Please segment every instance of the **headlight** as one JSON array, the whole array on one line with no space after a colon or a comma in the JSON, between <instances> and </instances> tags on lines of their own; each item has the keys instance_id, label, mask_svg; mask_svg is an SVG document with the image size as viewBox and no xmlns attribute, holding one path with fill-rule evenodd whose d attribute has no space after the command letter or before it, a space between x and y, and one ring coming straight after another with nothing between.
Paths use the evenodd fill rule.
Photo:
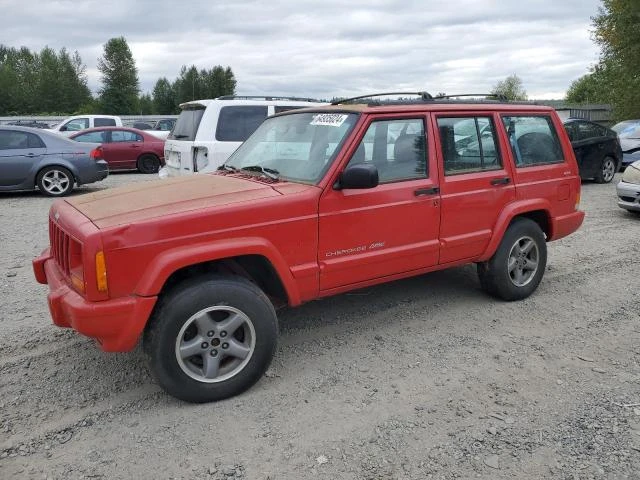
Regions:
<instances>
[{"instance_id":1,"label":"headlight","mask_svg":"<svg viewBox=\"0 0 640 480\"><path fill-rule=\"evenodd\" d=\"M628 166L625 170L622 177L622 181L627 183L640 184L640 161L637 161Z\"/></svg>"}]
</instances>

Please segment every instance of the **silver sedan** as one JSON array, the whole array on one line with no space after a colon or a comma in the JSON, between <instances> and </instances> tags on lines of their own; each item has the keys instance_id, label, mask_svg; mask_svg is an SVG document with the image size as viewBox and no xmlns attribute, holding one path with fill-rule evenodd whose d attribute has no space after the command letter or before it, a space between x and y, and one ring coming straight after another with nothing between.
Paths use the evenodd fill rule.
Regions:
<instances>
[{"instance_id":1,"label":"silver sedan","mask_svg":"<svg viewBox=\"0 0 640 480\"><path fill-rule=\"evenodd\" d=\"M618 204L620 207L629 211L640 215L640 161L636 161L628 166L625 170L621 180L617 185Z\"/></svg>"},{"instance_id":2,"label":"silver sedan","mask_svg":"<svg viewBox=\"0 0 640 480\"><path fill-rule=\"evenodd\" d=\"M45 195L58 197L69 194L75 185L92 183L106 178L109 172L107 162L103 159L100 145L78 143L53 133L34 128L4 125L0 125L0 191L21 190L32 190L36 188Z\"/></svg>"}]
</instances>

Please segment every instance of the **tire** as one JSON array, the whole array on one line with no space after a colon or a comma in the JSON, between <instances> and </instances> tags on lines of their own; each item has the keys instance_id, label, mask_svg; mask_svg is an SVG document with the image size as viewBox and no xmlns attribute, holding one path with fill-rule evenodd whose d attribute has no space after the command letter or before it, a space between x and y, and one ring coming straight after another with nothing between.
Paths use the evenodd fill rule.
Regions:
<instances>
[{"instance_id":1,"label":"tire","mask_svg":"<svg viewBox=\"0 0 640 480\"><path fill-rule=\"evenodd\" d=\"M137 169L142 173L146 174L150 174L157 173L160 166L160 162L157 156L150 154L144 154L138 159L137 164Z\"/></svg>"},{"instance_id":2,"label":"tire","mask_svg":"<svg viewBox=\"0 0 640 480\"><path fill-rule=\"evenodd\" d=\"M267 369L275 352L278 333L278 325L274 307L268 298L257 286L241 277L207 274L184 282L161 298L145 331L143 341L144 350L148 357L151 371L162 388L171 395L185 401L199 403L220 400L234 396L248 389L258 381Z\"/></svg>"},{"instance_id":3,"label":"tire","mask_svg":"<svg viewBox=\"0 0 640 480\"><path fill-rule=\"evenodd\" d=\"M490 295L509 301L524 299L532 294L538 286L542 278L546 267L547 255L546 243L544 235L538 224L528 218L516 218L508 228L496 252L490 260L476 265L481 286Z\"/></svg>"},{"instance_id":4,"label":"tire","mask_svg":"<svg viewBox=\"0 0 640 480\"><path fill-rule=\"evenodd\" d=\"M42 169L38 174L36 180L36 184L41 193L47 196L58 197L68 195L73 189L75 181L73 174L66 168L59 166L49 166Z\"/></svg>"},{"instance_id":5,"label":"tire","mask_svg":"<svg viewBox=\"0 0 640 480\"><path fill-rule=\"evenodd\" d=\"M595 178L596 183L609 183L612 181L617 170L617 165L615 160L611 157L605 157L602 161Z\"/></svg>"}]
</instances>

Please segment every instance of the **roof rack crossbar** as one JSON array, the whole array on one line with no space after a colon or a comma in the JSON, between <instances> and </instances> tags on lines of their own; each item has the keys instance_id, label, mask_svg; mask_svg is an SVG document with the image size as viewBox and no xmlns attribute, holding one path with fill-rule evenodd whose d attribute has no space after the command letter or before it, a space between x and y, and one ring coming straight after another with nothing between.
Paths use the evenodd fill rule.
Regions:
<instances>
[{"instance_id":1,"label":"roof rack crossbar","mask_svg":"<svg viewBox=\"0 0 640 480\"><path fill-rule=\"evenodd\" d=\"M483 93L479 94L461 94L443 95L439 95L433 98L434 100L441 99L447 99L461 97L492 97L497 99L500 101L508 101L507 97L502 94L488 93Z\"/></svg>"},{"instance_id":2,"label":"roof rack crossbar","mask_svg":"<svg viewBox=\"0 0 640 480\"><path fill-rule=\"evenodd\" d=\"M433 98L432 95L425 91L420 92L392 92L373 94L364 95L337 100L331 102L331 105L337 105L361 99L366 99L375 97L395 95L415 95L420 96L422 100L430 100Z\"/></svg>"},{"instance_id":3,"label":"roof rack crossbar","mask_svg":"<svg viewBox=\"0 0 640 480\"><path fill-rule=\"evenodd\" d=\"M259 99L267 101L281 100L294 101L319 102L319 100L310 98L294 97L283 96L255 95L225 95L215 98L218 100L242 100Z\"/></svg>"}]
</instances>

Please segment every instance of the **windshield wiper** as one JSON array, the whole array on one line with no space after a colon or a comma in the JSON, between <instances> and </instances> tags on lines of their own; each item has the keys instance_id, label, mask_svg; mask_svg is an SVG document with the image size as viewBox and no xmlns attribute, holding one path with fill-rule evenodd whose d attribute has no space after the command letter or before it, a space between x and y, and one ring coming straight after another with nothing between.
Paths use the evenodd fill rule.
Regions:
<instances>
[{"instance_id":1,"label":"windshield wiper","mask_svg":"<svg viewBox=\"0 0 640 480\"><path fill-rule=\"evenodd\" d=\"M250 166L242 167L241 170L259 172L271 179L275 180L279 179L279 171L274 169L264 167L257 165L252 165Z\"/></svg>"},{"instance_id":2,"label":"windshield wiper","mask_svg":"<svg viewBox=\"0 0 640 480\"><path fill-rule=\"evenodd\" d=\"M216 169L219 170L223 170L231 172L235 172L239 170L238 169L232 165L222 164Z\"/></svg>"}]
</instances>

